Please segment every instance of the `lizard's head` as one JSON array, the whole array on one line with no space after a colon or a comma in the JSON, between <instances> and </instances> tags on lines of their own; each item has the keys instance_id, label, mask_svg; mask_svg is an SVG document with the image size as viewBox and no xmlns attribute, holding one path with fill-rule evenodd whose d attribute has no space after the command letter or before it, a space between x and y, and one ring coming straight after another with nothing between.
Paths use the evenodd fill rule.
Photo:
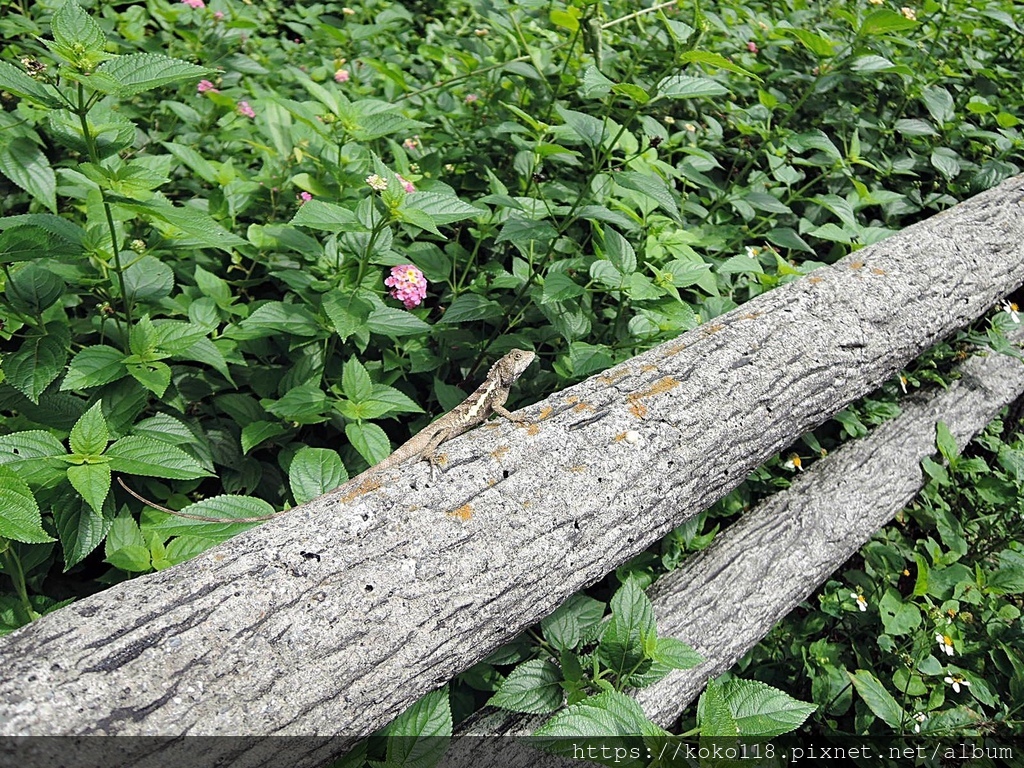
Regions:
<instances>
[{"instance_id":1,"label":"lizard's head","mask_svg":"<svg viewBox=\"0 0 1024 768\"><path fill-rule=\"evenodd\" d=\"M510 383L518 379L523 373L532 363L536 356L534 352L526 350L514 349L509 352L495 364L493 371L500 373L502 379Z\"/></svg>"}]
</instances>

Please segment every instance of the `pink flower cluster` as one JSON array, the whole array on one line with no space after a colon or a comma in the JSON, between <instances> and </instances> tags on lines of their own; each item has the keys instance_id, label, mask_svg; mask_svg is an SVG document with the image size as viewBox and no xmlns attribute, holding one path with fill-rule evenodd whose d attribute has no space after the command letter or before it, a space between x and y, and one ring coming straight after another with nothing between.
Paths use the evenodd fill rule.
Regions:
<instances>
[{"instance_id":1,"label":"pink flower cluster","mask_svg":"<svg viewBox=\"0 0 1024 768\"><path fill-rule=\"evenodd\" d=\"M238 114L250 118L255 118L255 112L248 102L243 100L238 102L237 107Z\"/></svg>"},{"instance_id":2,"label":"pink flower cluster","mask_svg":"<svg viewBox=\"0 0 1024 768\"><path fill-rule=\"evenodd\" d=\"M205 3L204 0L180 0L181 4L185 4L194 9L201 9L205 7Z\"/></svg>"},{"instance_id":3,"label":"pink flower cluster","mask_svg":"<svg viewBox=\"0 0 1024 768\"><path fill-rule=\"evenodd\" d=\"M334 77L336 82L343 83L347 82L350 78L350 72L344 69L340 69L335 72Z\"/></svg>"},{"instance_id":4,"label":"pink flower cluster","mask_svg":"<svg viewBox=\"0 0 1024 768\"><path fill-rule=\"evenodd\" d=\"M412 182L409 181L400 175L396 173L396 177L402 185L406 193L412 193L416 191L416 189Z\"/></svg>"},{"instance_id":5,"label":"pink flower cluster","mask_svg":"<svg viewBox=\"0 0 1024 768\"><path fill-rule=\"evenodd\" d=\"M308 191L304 191L299 193L297 197L300 201L300 205L313 199L313 197Z\"/></svg>"},{"instance_id":6,"label":"pink flower cluster","mask_svg":"<svg viewBox=\"0 0 1024 768\"><path fill-rule=\"evenodd\" d=\"M219 91L211 81L204 79L199 81L197 88L198 92L201 93L210 92L215 93L219 93Z\"/></svg>"},{"instance_id":7,"label":"pink flower cluster","mask_svg":"<svg viewBox=\"0 0 1024 768\"><path fill-rule=\"evenodd\" d=\"M383 282L390 289L390 296L401 301L407 309L411 309L419 305L426 296L427 282L421 270L411 264L392 267L390 275Z\"/></svg>"}]
</instances>

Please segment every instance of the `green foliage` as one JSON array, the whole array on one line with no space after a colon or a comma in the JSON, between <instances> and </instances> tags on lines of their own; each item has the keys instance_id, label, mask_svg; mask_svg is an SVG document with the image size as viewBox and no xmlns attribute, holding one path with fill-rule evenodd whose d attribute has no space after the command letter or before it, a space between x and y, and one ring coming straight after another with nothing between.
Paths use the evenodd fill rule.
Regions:
<instances>
[{"instance_id":1,"label":"green foliage","mask_svg":"<svg viewBox=\"0 0 1024 768\"><path fill-rule=\"evenodd\" d=\"M667 4L642 8L622 0L583 3L370 1L361 5L217 2L198 10L179 3L119 4L68 1L12 5L0 19L0 173L5 179L0 214L0 551L13 593L0 595L0 633L60 606L45 581L61 568L90 588L185 560L261 519L332 489L458 401L494 358L513 346L538 350L544 363L519 392L534 400L695 326L1018 172L1024 151L1020 130L1019 30L1011 0L963 4L926 2L912 15L867 3L727 2L705 9ZM602 605L577 599L541 625L541 649L480 669L475 680L500 704L542 710L554 706L555 678L570 711L630 722L621 691L694 661L685 648L656 634L639 585L711 540L720 515L743 506L742 491L669 536L660 549L625 566L606 621ZM882 398L856 405L839 417L840 433L803 437L814 454L891 416L898 406ZM948 554L921 553L937 584L950 589L965 547L949 514L937 510L934 523ZM892 596L885 600L885 630L898 639L922 629L931 615ZM383 282L392 267L414 265L428 283L423 301L399 301ZM748 723L725 684L709 693L708 718L728 730ZM903 387L939 380L957 350L949 345L904 372ZM925 470L944 491L953 472L982 470L947 447ZM1014 587L1009 563L984 580L985 595ZM1006 472L1022 463L1007 449L997 459ZM765 470L753 481L770 487L786 482Z\"/></svg>"}]
</instances>

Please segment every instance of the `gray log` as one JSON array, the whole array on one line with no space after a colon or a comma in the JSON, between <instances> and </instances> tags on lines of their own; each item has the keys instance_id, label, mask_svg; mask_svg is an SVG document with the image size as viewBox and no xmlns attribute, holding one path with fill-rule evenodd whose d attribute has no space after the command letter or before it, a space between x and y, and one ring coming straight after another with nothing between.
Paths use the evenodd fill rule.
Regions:
<instances>
[{"instance_id":1,"label":"gray log","mask_svg":"<svg viewBox=\"0 0 1024 768\"><path fill-rule=\"evenodd\" d=\"M856 398L870 391L931 344L981 314L1024 280L1024 177L1018 177L814 274L757 298L737 310L528 409L532 427L488 426L448 444L449 471L432 483L423 465L391 472L382 485L330 493L179 566L115 586L0 639L0 734L342 734L334 750L382 726L422 694L437 687L734 487L756 466Z\"/></svg>"},{"instance_id":2,"label":"gray log","mask_svg":"<svg viewBox=\"0 0 1024 768\"><path fill-rule=\"evenodd\" d=\"M773 495L720 534L710 548L688 559L680 568L658 580L648 593L654 606L659 636L679 638L699 651L706 661L690 670L676 671L652 686L633 693L648 717L663 727L670 727L710 680L727 670L833 573L918 493L925 480L920 461L935 455L936 426L940 420L949 427L961 449L1007 405L1024 393L1024 363L1013 357L989 354L972 358L959 368L962 377L945 390L937 388L903 402L901 414L873 431L868 437L848 443L797 477L789 489ZM509 739L457 739L445 767L477 765L484 761L510 768L569 766L570 762L536 753ZM487 709L476 714L459 729L458 734L528 736L544 723L547 717L519 716ZM1024 339L1024 331L1013 335L1018 343Z\"/></svg>"}]
</instances>

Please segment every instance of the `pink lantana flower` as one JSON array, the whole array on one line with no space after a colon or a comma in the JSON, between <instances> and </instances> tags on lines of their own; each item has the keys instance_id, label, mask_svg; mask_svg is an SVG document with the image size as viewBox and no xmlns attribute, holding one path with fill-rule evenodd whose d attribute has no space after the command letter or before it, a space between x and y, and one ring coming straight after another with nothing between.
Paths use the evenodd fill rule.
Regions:
<instances>
[{"instance_id":1,"label":"pink lantana flower","mask_svg":"<svg viewBox=\"0 0 1024 768\"><path fill-rule=\"evenodd\" d=\"M205 7L205 3L204 0L180 0L181 3L185 4L194 9L201 9Z\"/></svg>"},{"instance_id":2,"label":"pink lantana flower","mask_svg":"<svg viewBox=\"0 0 1024 768\"><path fill-rule=\"evenodd\" d=\"M300 201L300 205L313 199L313 197L308 191L303 191L296 196Z\"/></svg>"},{"instance_id":3,"label":"pink lantana flower","mask_svg":"<svg viewBox=\"0 0 1024 768\"><path fill-rule=\"evenodd\" d=\"M465 103L472 103L478 101L478 96L473 93L469 93L465 98Z\"/></svg>"},{"instance_id":4,"label":"pink lantana flower","mask_svg":"<svg viewBox=\"0 0 1024 768\"><path fill-rule=\"evenodd\" d=\"M211 81L204 79L199 81L197 87L198 93L204 93L209 92L218 93L219 91Z\"/></svg>"},{"instance_id":5,"label":"pink lantana flower","mask_svg":"<svg viewBox=\"0 0 1024 768\"><path fill-rule=\"evenodd\" d=\"M237 105L237 109L238 113L246 117L251 118L255 118L255 112L247 101L239 101Z\"/></svg>"},{"instance_id":6,"label":"pink lantana flower","mask_svg":"<svg viewBox=\"0 0 1024 768\"><path fill-rule=\"evenodd\" d=\"M411 264L392 267L390 275L383 282L390 290L390 296L403 302L406 309L411 309L419 305L426 296L427 282L421 270Z\"/></svg>"},{"instance_id":7,"label":"pink lantana flower","mask_svg":"<svg viewBox=\"0 0 1024 768\"><path fill-rule=\"evenodd\" d=\"M749 41L747 44L748 51L755 54L759 52L758 47L754 41Z\"/></svg>"},{"instance_id":8,"label":"pink lantana flower","mask_svg":"<svg viewBox=\"0 0 1024 768\"><path fill-rule=\"evenodd\" d=\"M395 174L397 178L402 185L406 193L412 193L416 191L416 189L412 182L409 181L403 177L399 174Z\"/></svg>"},{"instance_id":9,"label":"pink lantana flower","mask_svg":"<svg viewBox=\"0 0 1024 768\"><path fill-rule=\"evenodd\" d=\"M334 75L334 79L339 83L344 83L349 81L350 77L350 71L343 69L338 69Z\"/></svg>"},{"instance_id":10,"label":"pink lantana flower","mask_svg":"<svg viewBox=\"0 0 1024 768\"><path fill-rule=\"evenodd\" d=\"M216 11L213 15L214 15L214 20L219 21L223 20L225 16L224 12L220 11Z\"/></svg>"}]
</instances>

